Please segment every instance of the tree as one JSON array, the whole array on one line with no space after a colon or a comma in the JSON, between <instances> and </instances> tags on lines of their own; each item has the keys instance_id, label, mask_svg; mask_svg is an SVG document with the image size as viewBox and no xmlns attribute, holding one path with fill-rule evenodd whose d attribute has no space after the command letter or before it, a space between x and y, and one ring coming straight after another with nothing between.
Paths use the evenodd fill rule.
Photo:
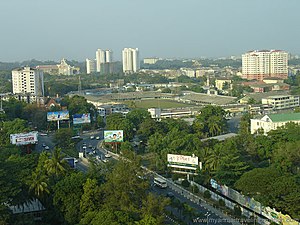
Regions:
<instances>
[{"instance_id":1,"label":"tree","mask_svg":"<svg viewBox=\"0 0 300 225\"><path fill-rule=\"evenodd\" d=\"M10 134L14 134L21 133L29 131L29 130L27 127L27 122L24 120L17 118L12 121L8 121L1 123L0 124L0 146L3 146L9 144L10 140Z\"/></svg>"},{"instance_id":2,"label":"tree","mask_svg":"<svg viewBox=\"0 0 300 225\"><path fill-rule=\"evenodd\" d=\"M210 136L214 136L214 135L222 133L227 129L227 125L225 117L225 112L220 106L216 106L208 105L201 109L199 114L194 122L194 129L201 129L200 131L196 130L194 131L207 134Z\"/></svg>"},{"instance_id":3,"label":"tree","mask_svg":"<svg viewBox=\"0 0 300 225\"><path fill-rule=\"evenodd\" d=\"M73 131L73 130L69 128L59 128L55 133L54 140L58 147L65 148L75 147L74 146L72 141Z\"/></svg>"},{"instance_id":4,"label":"tree","mask_svg":"<svg viewBox=\"0 0 300 225\"><path fill-rule=\"evenodd\" d=\"M39 198L43 196L46 192L47 193L49 194L50 192L48 188L48 183L47 185L48 180L47 176L40 171L33 171L32 174L31 180L29 180L28 184L30 185L29 190L33 191L35 195Z\"/></svg>"},{"instance_id":5,"label":"tree","mask_svg":"<svg viewBox=\"0 0 300 225\"><path fill-rule=\"evenodd\" d=\"M94 178L93 180L89 178L88 178L85 183L83 187L83 191L84 191L83 195L81 196L80 205L80 211L83 216L89 212L90 211L95 211L98 209L99 209L101 201L100 188L97 184L97 182Z\"/></svg>"},{"instance_id":6,"label":"tree","mask_svg":"<svg viewBox=\"0 0 300 225\"><path fill-rule=\"evenodd\" d=\"M150 113L147 110L143 109L135 109L131 111L126 115L126 118L133 124L136 129L140 126L141 123L147 119L151 118L150 117Z\"/></svg>"},{"instance_id":7,"label":"tree","mask_svg":"<svg viewBox=\"0 0 300 225\"><path fill-rule=\"evenodd\" d=\"M166 198L161 198L151 193L149 193L142 203L142 209L141 209L144 219L148 217L148 218L151 217L155 219L157 225L158 224L163 224L164 220L164 215L163 213L165 208L169 203L170 205L170 200Z\"/></svg>"},{"instance_id":8,"label":"tree","mask_svg":"<svg viewBox=\"0 0 300 225\"><path fill-rule=\"evenodd\" d=\"M83 187L85 180L85 176L81 173L70 173L72 174L66 176L61 180L55 184L54 189L53 203L56 208L62 213L66 221L70 224L77 224L80 220L81 216L80 212L80 205L81 197L83 194Z\"/></svg>"},{"instance_id":9,"label":"tree","mask_svg":"<svg viewBox=\"0 0 300 225\"><path fill-rule=\"evenodd\" d=\"M57 176L62 175L66 173L66 169L68 165L66 160L62 157L65 157L63 156L61 148L54 148L54 149L51 155L51 156L52 157L45 161L45 167L49 175L53 175Z\"/></svg>"},{"instance_id":10,"label":"tree","mask_svg":"<svg viewBox=\"0 0 300 225\"><path fill-rule=\"evenodd\" d=\"M102 185L103 190L105 194L104 198L104 202L105 206L113 210L131 213L135 212L135 213L139 212L139 207L141 199L145 199L146 189L148 185L146 181L141 181L136 174L140 174L141 169L137 163L133 162L123 161L119 161L116 165L111 173L107 174L107 182Z\"/></svg>"},{"instance_id":11,"label":"tree","mask_svg":"<svg viewBox=\"0 0 300 225\"><path fill-rule=\"evenodd\" d=\"M300 141L296 141L298 142L279 143L273 152L272 157L272 161L276 167L280 169L285 172L295 173L299 172L300 168Z\"/></svg>"}]
</instances>

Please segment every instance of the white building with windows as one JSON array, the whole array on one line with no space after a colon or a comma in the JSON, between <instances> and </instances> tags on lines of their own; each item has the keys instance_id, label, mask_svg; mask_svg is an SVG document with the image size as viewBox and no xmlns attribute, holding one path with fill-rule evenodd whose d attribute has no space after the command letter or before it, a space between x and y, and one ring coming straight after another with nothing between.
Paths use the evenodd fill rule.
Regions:
<instances>
[{"instance_id":1,"label":"white building with windows","mask_svg":"<svg viewBox=\"0 0 300 225\"><path fill-rule=\"evenodd\" d=\"M242 55L242 78L250 80L254 79L258 80L262 80L266 78L274 77L283 79L287 79L288 75L288 53L284 51L280 50L257 50L251 51L246 53Z\"/></svg>"},{"instance_id":2,"label":"white building with windows","mask_svg":"<svg viewBox=\"0 0 300 225\"><path fill-rule=\"evenodd\" d=\"M13 94L28 94L38 96L44 96L44 82L43 73L42 71L38 69L34 69L30 67L26 67L22 68L19 68L12 70L12 82Z\"/></svg>"},{"instance_id":3,"label":"white building with windows","mask_svg":"<svg viewBox=\"0 0 300 225\"><path fill-rule=\"evenodd\" d=\"M273 106L273 109L285 109L299 107L299 96L287 95L279 95L277 96L270 96L266 98L262 98L262 104L265 105L269 105Z\"/></svg>"},{"instance_id":4,"label":"white building with windows","mask_svg":"<svg viewBox=\"0 0 300 225\"><path fill-rule=\"evenodd\" d=\"M263 116L261 119L251 119L251 134L254 134L259 132L260 131L261 131L266 135L269 131L274 130L275 130L280 127L281 127L290 122L297 123L295 124L300 124L300 113L290 113L288 114L272 114Z\"/></svg>"},{"instance_id":5,"label":"white building with windows","mask_svg":"<svg viewBox=\"0 0 300 225\"><path fill-rule=\"evenodd\" d=\"M96 72L96 60L90 59L86 59L86 70L87 74L90 74Z\"/></svg>"},{"instance_id":6,"label":"white building with windows","mask_svg":"<svg viewBox=\"0 0 300 225\"><path fill-rule=\"evenodd\" d=\"M97 49L96 54L96 70L97 72L101 72L101 70L103 66L103 64L112 63L113 57L112 59L113 55L113 52L111 50L107 50Z\"/></svg>"},{"instance_id":7,"label":"white building with windows","mask_svg":"<svg viewBox=\"0 0 300 225\"><path fill-rule=\"evenodd\" d=\"M139 52L138 48L124 48L122 52L123 71L126 74L130 73L134 73L138 71L140 69Z\"/></svg>"}]
</instances>

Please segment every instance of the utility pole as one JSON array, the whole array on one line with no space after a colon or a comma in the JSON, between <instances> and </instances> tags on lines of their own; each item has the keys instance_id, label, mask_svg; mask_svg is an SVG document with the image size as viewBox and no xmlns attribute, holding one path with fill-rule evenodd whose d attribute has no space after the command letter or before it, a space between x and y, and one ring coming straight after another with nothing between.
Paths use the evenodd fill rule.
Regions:
<instances>
[{"instance_id":1,"label":"utility pole","mask_svg":"<svg viewBox=\"0 0 300 225\"><path fill-rule=\"evenodd\" d=\"M78 94L80 95L82 92L82 87L81 80L81 76L79 76L79 80L78 89Z\"/></svg>"}]
</instances>

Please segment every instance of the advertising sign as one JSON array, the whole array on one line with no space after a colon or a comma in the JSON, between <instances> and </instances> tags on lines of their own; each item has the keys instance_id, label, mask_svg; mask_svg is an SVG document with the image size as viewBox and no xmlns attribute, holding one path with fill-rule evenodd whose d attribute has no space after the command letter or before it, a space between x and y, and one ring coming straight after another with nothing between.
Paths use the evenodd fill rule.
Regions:
<instances>
[{"instance_id":1,"label":"advertising sign","mask_svg":"<svg viewBox=\"0 0 300 225\"><path fill-rule=\"evenodd\" d=\"M198 157L188 156L182 155L168 154L167 156L168 166L171 167L177 168L188 169L196 170L198 166Z\"/></svg>"},{"instance_id":2,"label":"advertising sign","mask_svg":"<svg viewBox=\"0 0 300 225\"><path fill-rule=\"evenodd\" d=\"M10 143L16 145L23 145L32 144L36 144L38 140L38 132L36 131L27 133L11 134L10 137Z\"/></svg>"},{"instance_id":3,"label":"advertising sign","mask_svg":"<svg viewBox=\"0 0 300 225\"><path fill-rule=\"evenodd\" d=\"M104 140L106 143L117 142L123 142L123 130L105 130L104 133Z\"/></svg>"},{"instance_id":4,"label":"advertising sign","mask_svg":"<svg viewBox=\"0 0 300 225\"><path fill-rule=\"evenodd\" d=\"M85 113L87 114L74 114L73 117L73 123L74 125L77 124L91 123L90 113Z\"/></svg>"},{"instance_id":5,"label":"advertising sign","mask_svg":"<svg viewBox=\"0 0 300 225\"><path fill-rule=\"evenodd\" d=\"M58 111L56 112L47 112L47 121L56 121L65 120L69 120L69 111Z\"/></svg>"}]
</instances>

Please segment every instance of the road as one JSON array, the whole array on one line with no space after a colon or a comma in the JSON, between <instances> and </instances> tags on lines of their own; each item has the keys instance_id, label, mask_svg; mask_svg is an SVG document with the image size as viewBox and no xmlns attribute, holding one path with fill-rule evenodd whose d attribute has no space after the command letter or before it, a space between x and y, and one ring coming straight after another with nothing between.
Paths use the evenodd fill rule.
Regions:
<instances>
[{"instance_id":1,"label":"road","mask_svg":"<svg viewBox=\"0 0 300 225\"><path fill-rule=\"evenodd\" d=\"M233 117L227 121L228 127L228 131L231 133L238 133L239 125L241 118L241 116L237 116Z\"/></svg>"},{"instance_id":2,"label":"road","mask_svg":"<svg viewBox=\"0 0 300 225\"><path fill-rule=\"evenodd\" d=\"M168 187L169 188L163 189L159 188L152 185L151 191L160 195L165 196L168 192L172 192L176 198L182 202L186 202L190 206L200 213L205 214L209 214L208 221L202 219L204 218L193 218L194 221L184 221L188 224L201 224L212 225L217 223L223 225L233 224L229 222L224 222L226 218L222 218L214 213L213 211L203 204L197 204L186 197L183 193L174 191ZM81 152L85 143L87 152L92 152L92 148L88 146L95 147L95 154L91 154L90 157L96 158L97 155L101 159L105 159L106 150L100 147L100 143L103 139L103 131L99 131L91 133L86 133L81 136L82 140L76 144L76 149ZM54 146L53 139L53 135L49 135L47 136L39 136L39 142L36 148L39 150L43 150L42 143L44 143L50 147L50 149ZM80 160L76 165L77 169L84 172L87 172L89 164L88 165L88 160ZM178 211L173 208L168 208L177 218L181 217ZM115 160L113 157L107 160ZM91 139L91 136L93 136L96 138ZM100 139L96 139L97 136ZM150 182L153 184L153 181Z\"/></svg>"}]
</instances>

